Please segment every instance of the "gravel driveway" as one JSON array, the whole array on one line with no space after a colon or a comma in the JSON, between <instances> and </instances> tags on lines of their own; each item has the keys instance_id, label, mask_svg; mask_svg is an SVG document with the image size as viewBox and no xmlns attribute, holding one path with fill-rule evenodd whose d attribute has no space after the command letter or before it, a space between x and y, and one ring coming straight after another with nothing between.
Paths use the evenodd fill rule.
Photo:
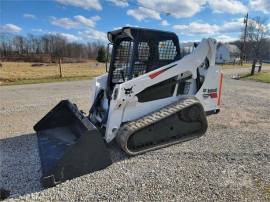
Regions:
<instances>
[{"instance_id":1,"label":"gravel driveway","mask_svg":"<svg viewBox=\"0 0 270 202\"><path fill-rule=\"evenodd\" d=\"M112 151L115 163L106 169L71 180L50 189L42 190L39 183L40 169L36 137L33 131L32 126L61 99L69 98L85 111L89 110L89 81L84 81L0 87L0 182L0 186L11 191L11 200L101 200L147 201L151 200L166 201L176 200L183 201L240 201L270 201L270 85L256 82L233 80L226 76L224 81L222 109L218 115L208 117L209 123L209 128L206 135L198 139L130 158L126 157L122 152L114 148Z\"/></svg>"}]
</instances>

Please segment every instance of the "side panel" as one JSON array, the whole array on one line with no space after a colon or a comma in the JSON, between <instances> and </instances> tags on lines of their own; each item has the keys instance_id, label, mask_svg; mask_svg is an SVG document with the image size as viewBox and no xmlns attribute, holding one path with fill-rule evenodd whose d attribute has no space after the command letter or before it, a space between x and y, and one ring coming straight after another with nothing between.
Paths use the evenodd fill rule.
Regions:
<instances>
[{"instance_id":1,"label":"side panel","mask_svg":"<svg viewBox=\"0 0 270 202\"><path fill-rule=\"evenodd\" d=\"M204 107L205 112L219 109L218 102L219 86L219 82L221 71L219 66L213 65L215 66L210 66L207 72L204 83L203 84L199 91L197 92L195 96L198 98ZM212 94L212 98L211 96Z\"/></svg>"},{"instance_id":2,"label":"side panel","mask_svg":"<svg viewBox=\"0 0 270 202\"><path fill-rule=\"evenodd\" d=\"M91 106L94 101L96 96L100 89L106 89L107 81L108 74L106 74L108 73L104 74L95 78L91 83L90 88L90 104Z\"/></svg>"},{"instance_id":3,"label":"side panel","mask_svg":"<svg viewBox=\"0 0 270 202\"><path fill-rule=\"evenodd\" d=\"M112 98L110 102L109 113L106 127L106 131L105 138L107 142L109 142L113 140L117 133L117 132L121 125L123 117L123 113L126 105L127 104L125 98L119 99L117 99L119 89L119 85L116 85L112 94Z\"/></svg>"}]
</instances>

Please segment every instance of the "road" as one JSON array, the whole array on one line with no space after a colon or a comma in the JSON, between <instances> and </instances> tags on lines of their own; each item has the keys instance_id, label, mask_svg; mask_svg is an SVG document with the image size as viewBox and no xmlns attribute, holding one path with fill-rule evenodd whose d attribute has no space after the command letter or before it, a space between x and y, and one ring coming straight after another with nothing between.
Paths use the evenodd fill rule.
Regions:
<instances>
[{"instance_id":1,"label":"road","mask_svg":"<svg viewBox=\"0 0 270 202\"><path fill-rule=\"evenodd\" d=\"M0 180L0 186L10 190L12 199L23 200L117 200L135 201L140 200L157 200L204 201L208 200L229 201L265 201L270 199L270 118L270 85L258 82L235 80L230 79L230 75L237 72L230 70L225 70L225 77L221 112L217 115L208 117L209 127L207 134L201 138L131 158L127 157L118 150L112 151L115 155L114 164L104 170L83 176L46 190L42 190L39 183L40 171L40 164L38 155L37 142L32 126L61 99L69 99L77 104L79 108L87 112L90 106L89 99L89 81L83 81L56 83L13 86L5 86L0 88Z\"/></svg>"}]
</instances>

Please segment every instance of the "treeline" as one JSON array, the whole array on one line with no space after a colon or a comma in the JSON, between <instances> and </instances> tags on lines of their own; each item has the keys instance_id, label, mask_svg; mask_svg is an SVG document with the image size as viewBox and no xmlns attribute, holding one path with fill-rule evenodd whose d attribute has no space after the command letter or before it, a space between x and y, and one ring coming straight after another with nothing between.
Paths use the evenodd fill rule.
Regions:
<instances>
[{"instance_id":1,"label":"treeline","mask_svg":"<svg viewBox=\"0 0 270 202\"><path fill-rule=\"evenodd\" d=\"M35 56L40 56L44 55L44 57L49 56L52 58L62 58L66 57L66 58L89 59L96 59L100 48L104 48L104 44L97 42L77 43L79 42L69 42L65 36L58 34L48 34L37 36L30 34L26 36L14 35L1 33L0 38L0 55L1 59L14 58L27 58L27 56L31 57Z\"/></svg>"},{"instance_id":2,"label":"treeline","mask_svg":"<svg viewBox=\"0 0 270 202\"><path fill-rule=\"evenodd\" d=\"M243 48L243 42L242 40L238 40L230 42L229 43L229 44L233 44L237 46L238 47L240 51L242 51L246 61L252 61L256 55L257 58L258 60L263 61L270 61L270 38L264 38L266 39L262 39L260 43L260 50L257 55L256 54L254 50L254 44L257 42L251 41L246 41L245 46L245 48ZM189 42L187 43L186 43L184 47L181 46L181 42L180 44L181 50L181 55L184 56L191 53L193 49L193 43ZM223 44L219 42L217 46L218 47ZM239 52L239 56L240 58L240 54Z\"/></svg>"},{"instance_id":3,"label":"treeline","mask_svg":"<svg viewBox=\"0 0 270 202\"><path fill-rule=\"evenodd\" d=\"M59 34L48 34L36 36L31 34L24 36L1 33L0 36L0 59L8 61L16 61L43 62L51 62L56 60L60 58L67 58L64 60L68 62L77 61L81 61L89 59L99 59L102 63L106 58L106 49L103 43L97 42L89 42L85 43L71 42L64 36ZM257 52L257 59L262 60L270 61L270 38L265 38L260 41L260 51ZM246 60L250 61L255 57L254 44L259 42L247 41L245 45L244 55ZM230 43L237 45L240 50L243 50L243 44L242 40L238 40ZM183 56L191 51L190 50L186 51L185 49L181 49Z\"/></svg>"},{"instance_id":4,"label":"treeline","mask_svg":"<svg viewBox=\"0 0 270 202\"><path fill-rule=\"evenodd\" d=\"M259 60L264 61L270 61L270 38L264 38L266 39L262 39L260 43L260 52L259 50L256 56L256 52L254 49L255 43L257 43L258 42L250 41L246 41L244 50L243 47L243 41L239 40L232 42L231 43L231 44L235 44L240 50L243 50L243 54L245 58L245 60L250 61L254 59L255 57Z\"/></svg>"}]
</instances>

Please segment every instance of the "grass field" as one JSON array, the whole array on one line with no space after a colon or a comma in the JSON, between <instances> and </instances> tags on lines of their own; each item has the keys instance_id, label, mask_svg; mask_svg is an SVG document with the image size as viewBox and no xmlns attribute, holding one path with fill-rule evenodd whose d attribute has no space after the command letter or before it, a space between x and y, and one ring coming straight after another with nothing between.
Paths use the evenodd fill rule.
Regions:
<instances>
[{"instance_id":1,"label":"grass field","mask_svg":"<svg viewBox=\"0 0 270 202\"><path fill-rule=\"evenodd\" d=\"M31 67L32 63L22 62L1 62L2 66L0 69L0 85L10 85L21 84L38 83L47 82L62 81L71 80L88 79L99 75L105 72L105 64L101 63L97 63L96 61L91 61L84 63L72 63L62 64L62 78L59 77L60 73L59 72L59 68L58 64L48 64L48 66L41 66Z\"/></svg>"},{"instance_id":2,"label":"grass field","mask_svg":"<svg viewBox=\"0 0 270 202\"><path fill-rule=\"evenodd\" d=\"M0 67L0 85L13 85L22 84L41 83L61 81L77 80L88 79L98 76L105 72L105 64L94 61L89 61L85 63L70 63L62 64L62 78L59 77L59 68L58 64L53 63L42 66L31 67L33 63L21 62L2 62L2 67ZM245 78L259 81L268 82L269 73L263 73L257 76L257 74L252 77L248 77L248 75L244 75ZM220 65L223 69L242 68L251 68L251 64L243 64L243 66L237 65Z\"/></svg>"},{"instance_id":3,"label":"grass field","mask_svg":"<svg viewBox=\"0 0 270 202\"><path fill-rule=\"evenodd\" d=\"M219 65L222 69L226 69L239 68L251 68L252 64L250 63L244 63L242 66L238 64L233 65L235 64L219 64Z\"/></svg>"},{"instance_id":4,"label":"grass field","mask_svg":"<svg viewBox=\"0 0 270 202\"><path fill-rule=\"evenodd\" d=\"M241 76L242 79L246 79L258 81L268 83L270 83L270 72L262 72L260 73L255 73L255 74L251 76L252 75L248 74Z\"/></svg>"},{"instance_id":5,"label":"grass field","mask_svg":"<svg viewBox=\"0 0 270 202\"><path fill-rule=\"evenodd\" d=\"M242 66L238 64L219 64L219 65L222 69L226 69L241 68L250 68L251 70L252 64L250 63L244 63ZM263 64L263 67L269 67L270 65L270 64Z\"/></svg>"}]
</instances>

